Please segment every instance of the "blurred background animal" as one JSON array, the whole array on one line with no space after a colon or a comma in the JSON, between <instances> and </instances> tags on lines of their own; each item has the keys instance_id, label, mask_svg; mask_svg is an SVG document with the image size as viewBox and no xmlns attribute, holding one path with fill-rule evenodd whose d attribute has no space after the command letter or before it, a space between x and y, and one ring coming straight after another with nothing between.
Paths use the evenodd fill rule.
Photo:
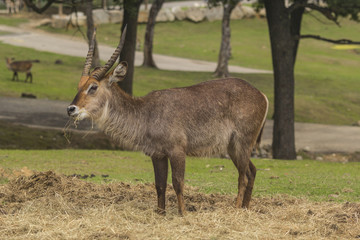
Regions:
<instances>
[{"instance_id":1,"label":"blurred background animal","mask_svg":"<svg viewBox=\"0 0 360 240\"><path fill-rule=\"evenodd\" d=\"M7 68L14 73L13 76L12 81L16 80L17 81L19 80L18 76L18 72L26 72L26 77L25 81L26 83L29 77L30 79L30 83L32 83L32 75L31 70L33 61L34 62L41 62L38 60L34 60L18 61L14 61L14 58L6 58L6 60Z\"/></svg>"}]
</instances>

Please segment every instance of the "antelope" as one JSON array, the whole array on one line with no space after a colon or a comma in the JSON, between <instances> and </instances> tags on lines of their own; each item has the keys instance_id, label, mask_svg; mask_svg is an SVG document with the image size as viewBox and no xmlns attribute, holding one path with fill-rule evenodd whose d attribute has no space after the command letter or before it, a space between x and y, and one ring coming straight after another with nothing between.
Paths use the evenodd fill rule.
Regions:
<instances>
[{"instance_id":1,"label":"antelope","mask_svg":"<svg viewBox=\"0 0 360 240\"><path fill-rule=\"evenodd\" d=\"M13 80L19 81L18 74L18 72L26 72L26 77L25 81L26 83L29 77L30 79L30 83L32 83L32 73L31 75L32 62L40 62L37 60L17 61L15 61L11 58L6 58L6 60L7 68L14 73L13 76L12 81L15 81Z\"/></svg>"},{"instance_id":2,"label":"antelope","mask_svg":"<svg viewBox=\"0 0 360 240\"><path fill-rule=\"evenodd\" d=\"M244 80L231 78L207 81L192 86L154 91L143 97L133 97L123 91L116 83L125 79L128 64L122 60L113 70L110 70L119 56L124 44L125 28L118 46L106 65L90 72L94 44L95 32L89 49L80 81L77 94L72 102L67 108L68 115L76 121L80 121L84 119L92 119L100 130L111 136L115 141L128 149L140 150L151 157L155 175L155 186L157 194L157 212L165 215L165 194L167 186L168 166L169 160L172 172L172 182L178 201L178 211L181 216L185 213L184 192L185 156L209 156L217 154L228 154L238 171L238 192L235 203L236 207L249 208L256 172L256 168L250 160L250 155L253 148L259 140L265 121L269 104L266 96Z\"/></svg>"}]
</instances>

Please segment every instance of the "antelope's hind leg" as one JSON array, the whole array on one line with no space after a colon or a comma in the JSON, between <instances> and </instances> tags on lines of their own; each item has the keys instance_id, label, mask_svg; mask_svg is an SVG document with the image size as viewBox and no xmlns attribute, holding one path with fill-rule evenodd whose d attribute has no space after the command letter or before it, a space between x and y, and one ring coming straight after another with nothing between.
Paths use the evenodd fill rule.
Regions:
<instances>
[{"instance_id":1,"label":"antelope's hind leg","mask_svg":"<svg viewBox=\"0 0 360 240\"><path fill-rule=\"evenodd\" d=\"M228 147L228 153L238 171L239 175L238 180L238 193L235 206L238 208L244 205L243 204L243 203L247 188L249 180L247 174L248 171L250 171L249 168L250 156L250 152L245 150L246 148L246 144L241 144L241 142L237 139L233 137Z\"/></svg>"},{"instance_id":2,"label":"antelope's hind leg","mask_svg":"<svg viewBox=\"0 0 360 240\"><path fill-rule=\"evenodd\" d=\"M185 207L183 194L184 186L185 163L186 154L183 152L177 152L170 155L170 161L172 172L172 183L177 196L178 204L178 210L180 215L184 215L185 213Z\"/></svg>"},{"instance_id":3,"label":"antelope's hind leg","mask_svg":"<svg viewBox=\"0 0 360 240\"><path fill-rule=\"evenodd\" d=\"M249 167L248 170L246 174L248 179L248 183L246 187L244 198L242 203L242 207L245 208L249 208L249 205L251 200L254 183L255 182L256 172L257 171L255 166L250 159L249 163Z\"/></svg>"},{"instance_id":4,"label":"antelope's hind leg","mask_svg":"<svg viewBox=\"0 0 360 240\"><path fill-rule=\"evenodd\" d=\"M165 214L165 196L167 184L168 168L168 158L165 156L152 156L152 161L154 169L155 177L155 183L157 194L158 206L156 211L160 214Z\"/></svg>"},{"instance_id":5,"label":"antelope's hind leg","mask_svg":"<svg viewBox=\"0 0 360 240\"><path fill-rule=\"evenodd\" d=\"M27 72L26 77L25 83L26 81L27 83L27 79L30 78L30 83L32 83L32 73L31 72Z\"/></svg>"}]
</instances>

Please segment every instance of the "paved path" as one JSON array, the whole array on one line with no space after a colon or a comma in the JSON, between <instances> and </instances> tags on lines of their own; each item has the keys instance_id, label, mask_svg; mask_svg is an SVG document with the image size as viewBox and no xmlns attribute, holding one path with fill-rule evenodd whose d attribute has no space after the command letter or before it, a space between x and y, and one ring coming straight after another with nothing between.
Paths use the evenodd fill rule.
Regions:
<instances>
[{"instance_id":1,"label":"paved path","mask_svg":"<svg viewBox=\"0 0 360 240\"><path fill-rule=\"evenodd\" d=\"M7 44L24 47L32 48L40 51L44 51L67 55L81 57L85 57L88 50L88 46L85 40L59 35L47 33L40 30L36 30L32 29L26 30L22 28L12 27L0 25L0 31L6 32L7 34L0 35L0 41ZM159 68L165 70L193 71L198 72L213 72L216 68L216 63L214 62L187 59L183 58L166 56L164 55L154 54L154 59ZM248 68L237 66L233 66L229 65L229 71L235 73L272 73L272 71ZM109 59L115 48L103 45L99 45L100 58L105 61ZM135 65L140 66L143 61L143 52L136 52L135 61Z\"/></svg>"},{"instance_id":2,"label":"paved path","mask_svg":"<svg viewBox=\"0 0 360 240\"><path fill-rule=\"evenodd\" d=\"M354 126L349 126L327 125L323 124L301 123L295 123L295 141L297 150L302 149L306 149L313 152L322 152L327 153L342 152L346 152L351 153L360 151L360 127ZM264 131L262 139L262 144L272 144L272 136L273 120L267 120Z\"/></svg>"},{"instance_id":3,"label":"paved path","mask_svg":"<svg viewBox=\"0 0 360 240\"><path fill-rule=\"evenodd\" d=\"M35 127L63 129L68 120L66 112L66 108L70 102L39 99L9 98L7 97L0 97L0 120L4 120L29 125ZM296 146L297 150L307 148L311 151L316 152L353 152L360 151L360 127L327 125L319 124L295 123ZM272 138L272 131L273 121L267 120L262 140L262 144L271 144ZM82 122L80 129L87 130L91 128L91 123L83 124Z\"/></svg>"}]
</instances>

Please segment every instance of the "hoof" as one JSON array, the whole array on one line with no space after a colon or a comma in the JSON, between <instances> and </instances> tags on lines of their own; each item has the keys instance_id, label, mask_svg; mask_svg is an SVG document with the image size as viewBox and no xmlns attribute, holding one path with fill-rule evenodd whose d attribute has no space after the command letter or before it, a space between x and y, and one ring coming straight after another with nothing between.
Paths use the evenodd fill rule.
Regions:
<instances>
[{"instance_id":1,"label":"hoof","mask_svg":"<svg viewBox=\"0 0 360 240\"><path fill-rule=\"evenodd\" d=\"M165 209L157 208L155 211L157 214L165 216L166 214L166 213Z\"/></svg>"}]
</instances>

